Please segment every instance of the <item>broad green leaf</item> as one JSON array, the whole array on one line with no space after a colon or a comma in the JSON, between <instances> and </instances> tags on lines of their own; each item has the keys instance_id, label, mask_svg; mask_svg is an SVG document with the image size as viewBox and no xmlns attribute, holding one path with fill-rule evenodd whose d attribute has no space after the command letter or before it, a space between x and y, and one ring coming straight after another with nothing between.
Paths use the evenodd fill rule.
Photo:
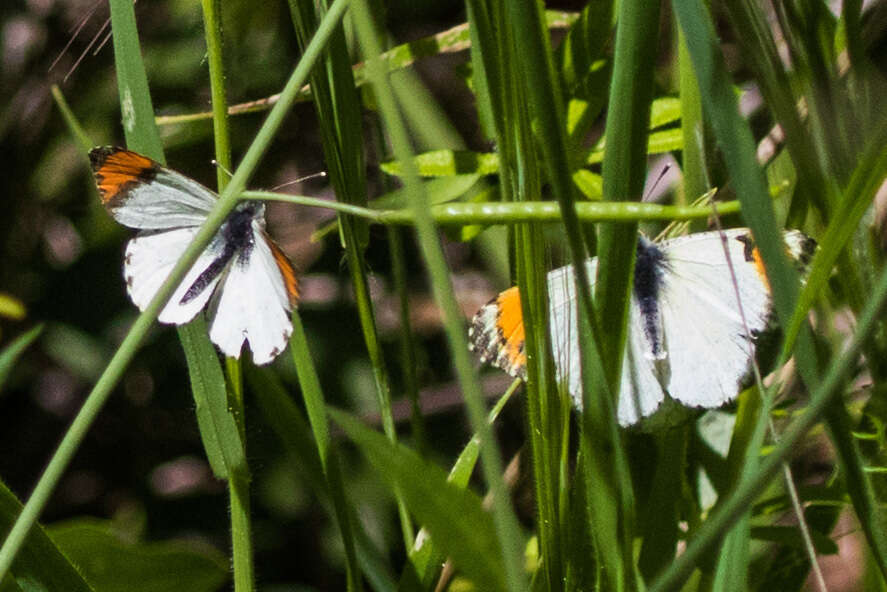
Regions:
<instances>
[{"instance_id":1,"label":"broad green leaf","mask_svg":"<svg viewBox=\"0 0 887 592\"><path fill-rule=\"evenodd\" d=\"M197 545L183 541L132 543L122 541L114 531L113 523L97 519L81 518L47 528L52 539L65 554L80 567L85 577L101 592L166 592L172 590L186 590L190 592L215 592L229 577L228 560L218 551L206 545Z\"/></svg>"},{"instance_id":2,"label":"broad green leaf","mask_svg":"<svg viewBox=\"0 0 887 592\"><path fill-rule=\"evenodd\" d=\"M12 565L12 579L17 581L22 590L35 590L77 592L93 592L93 588L89 585L72 562L48 535L42 526L35 524ZM0 481L0 537L5 537L14 522L22 510L22 505L12 492Z\"/></svg>"},{"instance_id":3,"label":"broad green leaf","mask_svg":"<svg viewBox=\"0 0 887 592\"><path fill-rule=\"evenodd\" d=\"M236 422L229 409L226 383L215 348L207 338L207 328L203 315L199 315L189 325L177 328L188 360L189 373L201 438L214 474L220 479L228 479L239 473L245 474L247 470L244 446Z\"/></svg>"},{"instance_id":4,"label":"broad green leaf","mask_svg":"<svg viewBox=\"0 0 887 592\"><path fill-rule=\"evenodd\" d=\"M465 150L455 150L443 149L423 153L415 156L414 161L420 176L425 177L453 176L458 175L485 175L498 173L499 167L499 155L495 153L482 153ZM389 175L402 176L404 173L401 162L396 161L381 163L380 168Z\"/></svg>"},{"instance_id":5,"label":"broad green leaf","mask_svg":"<svg viewBox=\"0 0 887 592\"><path fill-rule=\"evenodd\" d=\"M679 98L671 97L660 97L652 102L651 107L649 128L652 130L681 119L681 104Z\"/></svg>"},{"instance_id":6,"label":"broad green leaf","mask_svg":"<svg viewBox=\"0 0 887 592\"><path fill-rule=\"evenodd\" d=\"M366 427L357 419L341 411L330 409L330 415L344 430L376 469L378 474L386 479L392 490L400 492L410 511L430 533L437 547L453 560L456 566L475 583L479 590L501 590L505 588L505 573L491 515L482 508L481 500L476 494L448 482L446 472L418 456L415 452L400 444L391 443L385 436Z\"/></svg>"},{"instance_id":7,"label":"broad green leaf","mask_svg":"<svg viewBox=\"0 0 887 592\"><path fill-rule=\"evenodd\" d=\"M647 154L659 154L669 152L682 150L684 145L683 136L681 128L673 128L665 130L650 132L647 143ZM604 139L602 139L595 147L586 160L586 164L595 164L603 161L605 149Z\"/></svg>"}]
</instances>

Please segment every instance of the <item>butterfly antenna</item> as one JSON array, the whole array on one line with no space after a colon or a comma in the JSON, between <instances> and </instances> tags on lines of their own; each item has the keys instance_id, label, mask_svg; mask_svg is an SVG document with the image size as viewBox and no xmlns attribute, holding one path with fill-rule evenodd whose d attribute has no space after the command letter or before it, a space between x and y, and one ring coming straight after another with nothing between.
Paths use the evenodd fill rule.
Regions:
<instances>
[{"instance_id":1,"label":"butterfly antenna","mask_svg":"<svg viewBox=\"0 0 887 592\"><path fill-rule=\"evenodd\" d=\"M110 24L110 17L104 23L98 32L94 35L92 39L63 78L63 82L67 80L79 66L87 54L96 43L101 35L106 31ZM106 37L107 40L107 35L111 34L107 32ZM100 47L105 43L104 42L98 47Z\"/></svg>"},{"instance_id":2,"label":"butterfly antenna","mask_svg":"<svg viewBox=\"0 0 887 592\"><path fill-rule=\"evenodd\" d=\"M96 56L101 50L110 40L112 36L112 32L108 31L105 36L99 44L93 51L93 56Z\"/></svg>"},{"instance_id":3,"label":"butterfly antenna","mask_svg":"<svg viewBox=\"0 0 887 592\"><path fill-rule=\"evenodd\" d=\"M666 174L670 171L672 166L670 162L666 162L660 170L658 175L655 180L642 198L642 202L648 201L650 197L653 193Z\"/></svg>"},{"instance_id":4,"label":"butterfly antenna","mask_svg":"<svg viewBox=\"0 0 887 592\"><path fill-rule=\"evenodd\" d=\"M787 488L809 560L818 585L823 592L828 590L818 561L809 526L805 518L791 469L787 463L783 461L782 466ZM749 348L750 357L757 387L762 394L766 392L761 375L759 366L755 358L751 333L748 326L741 298L734 268L728 246L727 237L721 225L717 210L716 203L712 201L713 218L719 234L730 274L738 309ZM775 442L780 440L768 408L767 412L769 429Z\"/></svg>"},{"instance_id":5,"label":"butterfly antenna","mask_svg":"<svg viewBox=\"0 0 887 592\"><path fill-rule=\"evenodd\" d=\"M69 39L62 50L49 67L47 71L52 71L64 55L66 55L71 46L88 22L97 9L100 4L98 1L87 12L73 30Z\"/></svg>"},{"instance_id":6,"label":"butterfly antenna","mask_svg":"<svg viewBox=\"0 0 887 592\"><path fill-rule=\"evenodd\" d=\"M314 173L310 174L281 184L276 186L271 189L272 192L291 185L301 183L309 180L327 177L327 171L321 171Z\"/></svg>"}]
</instances>

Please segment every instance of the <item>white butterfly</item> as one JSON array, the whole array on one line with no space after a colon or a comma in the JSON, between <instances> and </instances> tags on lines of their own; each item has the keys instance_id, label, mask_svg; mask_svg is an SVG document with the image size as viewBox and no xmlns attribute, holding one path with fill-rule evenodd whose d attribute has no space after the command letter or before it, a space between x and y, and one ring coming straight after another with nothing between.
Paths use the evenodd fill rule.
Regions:
<instances>
[{"instance_id":1,"label":"white butterfly","mask_svg":"<svg viewBox=\"0 0 887 592\"><path fill-rule=\"evenodd\" d=\"M617 414L621 426L631 425L655 412L668 396L687 406L709 408L720 406L736 396L751 367L756 339L772 322L772 300L764 267L748 228L700 233L655 243L639 237ZM488 362L526 380L523 321L518 290L515 286L500 294L476 313L469 332L472 349L480 352L481 362ZM581 379L577 329L578 317L573 268L569 265L548 273L550 338L558 382L565 384L577 408L582 408ZM815 242L796 230L783 233L788 253L795 261L805 265L815 248ZM585 262L589 278L596 278L598 260L594 257ZM726 240L732 271L727 260L722 239Z\"/></svg>"},{"instance_id":2,"label":"white butterfly","mask_svg":"<svg viewBox=\"0 0 887 592\"><path fill-rule=\"evenodd\" d=\"M290 313L297 299L297 281L292 265L282 251L265 232L264 205L258 202L243 202L237 206L189 271L159 315L160 322L179 325L190 321L206 307L210 320L210 338L226 356L239 358L244 342L248 342L255 364L267 364L285 349L292 330ZM219 197L206 187L135 152L113 147L97 147L89 153L102 203L117 221L141 232L127 244L124 267L124 274L130 299L143 311L166 279Z\"/></svg>"}]
</instances>

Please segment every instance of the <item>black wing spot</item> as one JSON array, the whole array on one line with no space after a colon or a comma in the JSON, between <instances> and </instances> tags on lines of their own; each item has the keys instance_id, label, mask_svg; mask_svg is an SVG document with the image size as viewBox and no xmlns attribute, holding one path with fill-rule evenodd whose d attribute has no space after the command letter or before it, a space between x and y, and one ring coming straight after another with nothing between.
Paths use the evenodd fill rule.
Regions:
<instances>
[{"instance_id":1,"label":"black wing spot","mask_svg":"<svg viewBox=\"0 0 887 592\"><path fill-rule=\"evenodd\" d=\"M746 262L754 262L754 251L756 250L756 246L754 241L752 237L748 234L742 234L744 235L736 236L736 240L744 244L743 255Z\"/></svg>"}]
</instances>

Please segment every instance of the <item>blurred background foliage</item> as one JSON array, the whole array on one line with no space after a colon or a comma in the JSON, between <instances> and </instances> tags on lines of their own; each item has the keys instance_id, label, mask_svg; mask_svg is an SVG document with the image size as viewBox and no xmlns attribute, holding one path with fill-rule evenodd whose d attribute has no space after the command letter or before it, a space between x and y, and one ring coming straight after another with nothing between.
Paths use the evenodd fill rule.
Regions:
<instances>
[{"instance_id":1,"label":"blurred background foliage","mask_svg":"<svg viewBox=\"0 0 887 592\"><path fill-rule=\"evenodd\" d=\"M123 142L105 2L90 0L15 0L0 4L0 191L5 209L0 221L0 348L41 325L43 329L5 378L0 391L0 477L19 499L25 499L78 407L138 312L126 298L121 271L121 254L129 232L112 221L97 199L87 160L53 102L50 90L56 84L95 145ZM178 581L181 590L225 588L230 527L224 486L213 478L201 447L182 349L172 328L157 326L81 447L41 520L75 560L85 562L102 546L146 556L185 557L196 583ZM270 231L301 272L301 313L327 402L353 411L372 425L380 424L373 379L337 234L328 232L317 242L309 238L333 218L326 212L273 202L267 214ZM247 439L252 481L256 571L263 590L340 589L344 581L342 550L334 524L247 396ZM203 22L199 2L166 0L135 4L154 106L162 117L210 110ZM470 436L439 319L411 233L404 233L416 364L426 431L423 442L407 441L447 468ZM229 104L258 100L277 93L300 56L288 8L284 2L224 2L225 60ZM450 146L491 152L468 82L467 50L420 59L414 69L441 116ZM505 232L492 229L468 244L475 231L448 232L445 247L454 285L466 318L508 283ZM312 104L297 104L250 186L270 189L326 168ZM358 454L346 454L344 471L349 495L366 533L394 565L401 565L404 554L390 492ZM379 6L392 45L424 37L466 22L464 4L456 1L398 1ZM389 368L397 368L399 316L385 229L372 226L366 255L379 328ZM214 176L211 120L161 126L168 164L212 188ZM678 84L670 13L663 14L655 97L675 95ZM510 458L525 442L525 403L516 397L495 426L504 459ZM820 433L799 454L800 481L823 483L834 468L831 451ZM884 3L873 2L866 19L866 46L872 65L884 69ZM848 591L864 579L860 537L851 534L837 538L842 554L836 573L849 568ZM231 118L234 158L245 149L264 116L261 111ZM750 71L738 43L725 26L721 43L737 84L749 81ZM528 525L535 519L532 487L519 483L515 489L519 517ZM380 172L378 155L369 154L367 170L371 197L386 191L391 181ZM286 186L293 193L328 197L332 189L320 179ZM499 372L483 374L486 394L500 395L511 382ZM409 439L409 401L397 395L394 410L400 431ZM291 359L282 355L273 368L294 391L296 380ZM441 137L426 137L422 128L411 130L418 150L441 147ZM764 115L750 118L759 138L768 132L773 120ZM750 86L742 103L753 114L761 101ZM390 371L393 394L404 393L404 378L398 370ZM548 2L549 9L579 10L584 2ZM133 559L123 581L137 581L139 561ZM711 163L714 186L726 176L720 163ZM643 453L650 445L641 435L632 445ZM137 541L177 541L159 549ZM844 533L856 531L852 521L845 521ZM556 245L559 228L548 235Z\"/></svg>"}]
</instances>

